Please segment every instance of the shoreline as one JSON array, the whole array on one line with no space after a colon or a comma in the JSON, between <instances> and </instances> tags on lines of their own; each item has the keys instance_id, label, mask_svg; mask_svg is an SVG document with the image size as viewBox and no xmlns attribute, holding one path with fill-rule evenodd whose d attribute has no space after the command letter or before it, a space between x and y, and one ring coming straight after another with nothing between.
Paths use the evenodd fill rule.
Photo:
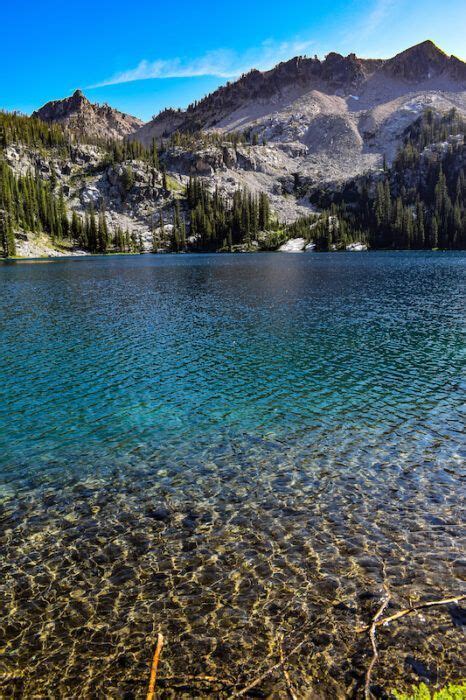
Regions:
<instances>
[{"instance_id":1,"label":"shoreline","mask_svg":"<svg viewBox=\"0 0 466 700\"><path fill-rule=\"evenodd\" d=\"M465 253L466 249L456 249L452 250L444 248L425 249L383 248L371 248L366 250L362 250L308 251L303 250L297 251L263 250L237 251L170 251L154 253L150 251L144 252L121 252L99 253L89 253L85 252L55 255L0 257L0 262L46 261L55 261L77 259L124 257L150 256L159 257L187 255L230 255L237 256L263 254L277 253L291 257L304 255L307 256L327 254L350 254L350 255L366 253Z\"/></svg>"}]
</instances>

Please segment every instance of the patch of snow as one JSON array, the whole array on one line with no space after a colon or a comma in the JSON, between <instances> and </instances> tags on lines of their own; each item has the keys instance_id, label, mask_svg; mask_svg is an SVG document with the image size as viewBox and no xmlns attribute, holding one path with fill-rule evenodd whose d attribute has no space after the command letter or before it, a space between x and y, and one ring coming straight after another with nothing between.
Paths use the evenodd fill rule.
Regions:
<instances>
[{"instance_id":1,"label":"patch of snow","mask_svg":"<svg viewBox=\"0 0 466 700\"><path fill-rule=\"evenodd\" d=\"M311 252L315 250L316 246L316 244L311 242L305 246L305 251L307 252Z\"/></svg>"}]
</instances>

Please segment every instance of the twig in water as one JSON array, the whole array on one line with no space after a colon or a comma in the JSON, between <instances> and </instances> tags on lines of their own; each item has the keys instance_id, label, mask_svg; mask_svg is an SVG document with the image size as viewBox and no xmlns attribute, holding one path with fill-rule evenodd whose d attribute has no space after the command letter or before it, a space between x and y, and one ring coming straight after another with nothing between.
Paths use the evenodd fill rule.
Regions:
<instances>
[{"instance_id":1,"label":"twig in water","mask_svg":"<svg viewBox=\"0 0 466 700\"><path fill-rule=\"evenodd\" d=\"M184 676L159 676L158 681L162 683L169 683L178 686L183 686L189 684L189 683L198 684L219 685L228 687L233 685L232 680L223 679L207 675L188 675Z\"/></svg>"},{"instance_id":2,"label":"twig in water","mask_svg":"<svg viewBox=\"0 0 466 700\"><path fill-rule=\"evenodd\" d=\"M236 692L232 694L232 698L240 697L244 695L254 688L268 676L281 667L283 663L281 658L280 661L268 669L253 681L247 686ZM294 647L285 658L285 660L291 656L302 647L307 640L304 639Z\"/></svg>"},{"instance_id":3,"label":"twig in water","mask_svg":"<svg viewBox=\"0 0 466 700\"><path fill-rule=\"evenodd\" d=\"M373 652L372 658L366 672L365 683L365 700L370 700L371 696L370 687L372 671L378 659L378 653L376 641L376 630L377 622L390 602L391 595L386 582L385 562L382 562L383 575L384 581L383 580L384 596L382 602L372 620L372 622L369 628L369 635Z\"/></svg>"},{"instance_id":4,"label":"twig in water","mask_svg":"<svg viewBox=\"0 0 466 700\"><path fill-rule=\"evenodd\" d=\"M297 697L294 691L288 671L285 664L285 658L283 648L283 637L282 635L279 641L279 646L280 658L283 672L288 691L290 696L292 700L297 700Z\"/></svg>"},{"instance_id":5,"label":"twig in water","mask_svg":"<svg viewBox=\"0 0 466 700\"><path fill-rule=\"evenodd\" d=\"M157 676L157 669L162 648L164 641L163 635L159 632L157 640L157 643L153 658L151 668L150 678L146 700L154 700L155 696L155 688Z\"/></svg>"},{"instance_id":6,"label":"twig in water","mask_svg":"<svg viewBox=\"0 0 466 700\"><path fill-rule=\"evenodd\" d=\"M458 603L466 598L466 595L460 595L458 596L439 600L429 601L408 607L389 616L376 620L376 627L385 625L393 621L401 618L409 614L414 613L422 609L434 606L449 605L447 604ZM357 633L365 632L369 629L368 625L356 629Z\"/></svg>"}]
</instances>

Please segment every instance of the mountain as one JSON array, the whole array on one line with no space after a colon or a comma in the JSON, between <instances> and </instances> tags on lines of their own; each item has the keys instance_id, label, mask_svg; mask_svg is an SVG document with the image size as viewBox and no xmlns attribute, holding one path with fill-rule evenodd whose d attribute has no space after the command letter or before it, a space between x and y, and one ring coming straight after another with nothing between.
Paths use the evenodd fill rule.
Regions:
<instances>
[{"instance_id":1,"label":"mountain","mask_svg":"<svg viewBox=\"0 0 466 700\"><path fill-rule=\"evenodd\" d=\"M296 238L301 246L312 240L318 249L343 248L352 243L378 247L465 248L466 240L466 64L427 41L387 59L370 59L331 52L325 59L296 57L265 72L254 70L182 110L166 109L147 124L104 105L92 105L79 90L66 99L48 103L33 115L42 121L0 111L0 251L13 249L13 237L22 255L40 255L52 245L62 250L62 240L90 251L135 250L199 250L276 248L290 238Z\"/></svg>"},{"instance_id":2,"label":"mountain","mask_svg":"<svg viewBox=\"0 0 466 700\"><path fill-rule=\"evenodd\" d=\"M428 107L441 112L456 108L462 113L466 113L466 63L446 54L431 41L426 41L387 60L358 58L354 53L344 56L331 52L325 59L296 57L266 72L254 70L232 83L228 83L184 111L165 110L130 136L148 146L153 139L168 139L178 132L187 134L202 131L227 135L237 131L247 135L249 140L257 144L245 165L244 158L237 159L237 166L256 174L247 177L273 192L279 181L287 188L292 187L295 173L299 173L300 177L315 182L342 180L380 167L384 159L390 163L399 148L404 130ZM173 161L174 168L183 166ZM206 168L197 174L206 174Z\"/></svg>"},{"instance_id":3,"label":"mountain","mask_svg":"<svg viewBox=\"0 0 466 700\"><path fill-rule=\"evenodd\" d=\"M166 109L132 136L147 144L153 137L165 137L176 131L190 131L216 127L227 130L235 125L235 112L251 104L250 120L243 114L243 125L257 118L257 103L263 107L259 112L274 111L303 98L308 92L320 93L342 97L355 97L352 93L357 90L370 101L379 102L391 92L396 95L402 93L409 94L416 91L416 83L424 90L457 89L460 85L464 90L466 79L466 64L456 57L447 55L431 41L427 40L398 54L390 59L362 59L351 53L345 57L335 52L329 53L322 62L318 58L296 57L266 72L252 70L233 83L228 83L203 99L189 106L186 111ZM386 82L387 76L398 82L391 89L374 95L380 83Z\"/></svg>"},{"instance_id":4,"label":"mountain","mask_svg":"<svg viewBox=\"0 0 466 700\"><path fill-rule=\"evenodd\" d=\"M46 103L43 107L34 112L32 116L40 119L45 122L62 124L77 136L98 139L116 139L125 138L142 126L143 122L137 118L114 109L107 105L92 104L80 90L76 90L73 95L67 98Z\"/></svg>"}]
</instances>

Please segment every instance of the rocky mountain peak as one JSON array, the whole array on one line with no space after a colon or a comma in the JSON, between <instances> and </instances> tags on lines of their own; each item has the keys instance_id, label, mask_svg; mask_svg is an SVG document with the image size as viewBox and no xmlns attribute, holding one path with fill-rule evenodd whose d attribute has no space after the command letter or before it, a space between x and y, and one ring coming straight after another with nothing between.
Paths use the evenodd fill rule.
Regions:
<instances>
[{"instance_id":1,"label":"rocky mountain peak","mask_svg":"<svg viewBox=\"0 0 466 700\"><path fill-rule=\"evenodd\" d=\"M385 63L384 71L393 77L411 81L421 81L431 79L449 71L451 60L449 56L439 48L430 40L426 40L400 53Z\"/></svg>"},{"instance_id":2,"label":"rocky mountain peak","mask_svg":"<svg viewBox=\"0 0 466 700\"><path fill-rule=\"evenodd\" d=\"M85 96L83 92L79 89L78 90L77 88L69 100L76 104L83 103L89 103L89 101Z\"/></svg>"},{"instance_id":3,"label":"rocky mountain peak","mask_svg":"<svg viewBox=\"0 0 466 700\"><path fill-rule=\"evenodd\" d=\"M358 95L367 89L372 97L378 91L384 94L390 87L384 87L388 76L400 84L393 88L393 96L415 91L427 81L436 80L431 89L461 89L461 83L466 82L466 64L459 59L448 55L440 49L429 39L400 53L388 60L359 58L354 52L344 56L336 52L331 52L322 60L301 56L282 62L267 72L251 71L235 82L229 83L183 111L171 116L162 113L134 136L144 143L150 143L152 138L163 138L170 135L174 130L191 131L214 128L221 123L224 129L229 120L236 121L234 116L240 109L242 114L242 124L255 123L254 115L260 112L258 105L270 102L272 111L278 110L270 101L281 104L288 94L315 95L317 91L323 95L347 96Z\"/></svg>"},{"instance_id":4,"label":"rocky mountain peak","mask_svg":"<svg viewBox=\"0 0 466 700\"><path fill-rule=\"evenodd\" d=\"M142 126L143 122L135 117L121 112L106 105L93 104L85 96L81 90L77 89L70 97L49 102L31 115L47 122L60 123L73 133L82 137L109 139L110 138L125 138Z\"/></svg>"}]
</instances>

